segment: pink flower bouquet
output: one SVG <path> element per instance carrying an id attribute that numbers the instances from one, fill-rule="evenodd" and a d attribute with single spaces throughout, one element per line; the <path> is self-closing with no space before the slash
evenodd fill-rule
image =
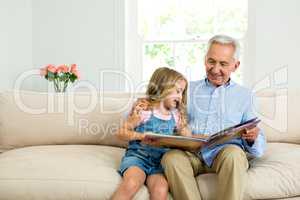
<path id="1" fill-rule="evenodd" d="M 76 64 L 67 65 L 65 64 L 57 66 L 55 66 L 51 64 L 48 65 L 40 69 L 40 75 L 44 77 L 48 80 L 54 83 L 54 90 L 57 92 L 65 92 L 68 86 L 69 81 L 70 82 L 72 83 L 76 80 L 80 78 L 80 75 L 78 71 L 77 66 Z"/>

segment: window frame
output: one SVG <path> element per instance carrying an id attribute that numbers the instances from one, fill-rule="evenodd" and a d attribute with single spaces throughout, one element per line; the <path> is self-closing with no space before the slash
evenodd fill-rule
<path id="1" fill-rule="evenodd" d="M 192 43 L 196 44 L 198 43 L 203 44 L 207 44 L 210 38 L 205 38 L 197 37 L 189 39 L 163 40 L 156 40 L 144 39 L 139 35 L 138 30 L 138 0 L 126 0 L 125 17 L 126 21 L 125 26 L 125 71 L 130 77 L 134 77 L 134 80 L 130 80 L 130 84 L 139 92 L 141 92 L 141 89 L 146 85 L 148 80 L 145 80 L 143 76 L 144 64 L 144 46 L 147 44 L 170 44 L 172 47 L 172 55 L 174 58 L 176 54 L 175 45 L 178 44 L 187 44 Z M 248 27 L 243 37 L 236 38 L 244 48 L 247 44 L 247 37 Z M 242 64 L 241 71 L 242 78 L 240 80 L 243 84 L 243 69 L 246 64 Z M 242 54 L 239 60 L 244 60 L 245 54 Z M 219 15 L 215 15 L 218 17 L 213 22 L 218 21 Z M 126 83 L 126 90 L 130 89 L 127 87 L 128 83 Z M 214 33 L 216 29 L 216 24 L 214 26 Z M 199 75 L 199 79 L 202 79 L 201 75 Z M 246 47 L 241 50 L 245 51 Z M 249 15 L 248 17 L 248 25 L 249 23 Z M 203 65 L 204 68 L 204 62 Z"/>

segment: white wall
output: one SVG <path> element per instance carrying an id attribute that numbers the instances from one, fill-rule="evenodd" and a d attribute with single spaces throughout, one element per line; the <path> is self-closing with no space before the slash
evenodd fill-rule
<path id="1" fill-rule="evenodd" d="M 125 35 L 124 11 L 125 1 L 119 0 L 0 0 L 0 71 L 1 75 L 0 90 L 13 88 L 15 81 L 21 72 L 50 63 L 56 64 L 65 63 L 79 63 L 83 79 L 89 81 L 98 88 L 100 80 L 99 76 L 101 70 L 105 69 L 125 71 L 125 56 L 135 56 L 126 53 L 124 45 L 126 39 L 130 38 L 130 33 Z M 298 12 L 300 1 L 296 0 L 249 0 L 249 25 L 247 39 L 244 77 L 245 84 L 252 87 L 265 77 L 274 76 L 274 72 L 280 68 L 288 66 L 288 87 L 299 88 L 298 77 L 300 70 L 298 59 L 300 50 L 300 16 Z M 37 75 L 26 80 L 22 86 L 25 89 L 45 91 L 47 82 Z M 117 75 L 105 75 L 105 90 L 116 90 L 124 88 L 124 84 Z M 140 72 L 132 71 L 129 75 L 140 76 Z"/>
<path id="2" fill-rule="evenodd" d="M 100 71 L 104 69 L 115 70 L 124 70 L 124 3 L 120 0 L 41 0 L 0 0 L 0 52 L 1 56 L 0 61 L 0 67 L 2 76 L 1 85 L 1 89 L 7 89 L 12 88 L 16 79 L 21 72 L 42 66 L 49 63 L 57 64 L 72 63 L 77 63 L 80 67 L 79 69 L 82 75 L 82 79 L 90 81 L 95 87 L 99 88 L 100 78 Z M 24 80 L 23 89 L 42 91 L 47 90 L 47 82 L 40 77 L 36 76 Z M 118 90 L 123 88 L 119 76 L 111 75 L 105 75 L 105 89 L 110 90 Z"/>
<path id="3" fill-rule="evenodd" d="M 14 81 L 19 73 L 23 71 L 23 70 L 32 66 L 32 0 L 24 0 L 20 1 L 16 0 L 0 0 L 0 72 L 1 76 L 0 83 L 0 90 L 12 87 Z"/>
<path id="4" fill-rule="evenodd" d="M 300 70 L 299 60 L 300 56 L 300 16 L 299 11 L 300 5 L 300 1 L 296 0 L 249 0 L 249 31 L 247 36 L 248 42 L 246 49 L 246 62 L 247 66 L 244 72 L 245 83 L 250 86 L 254 87 L 267 77 L 270 77 L 271 83 L 274 87 L 300 88 L 299 78 Z M 287 78 L 287 84 L 284 83 Z M 282 69 L 281 72 L 277 70 Z"/>

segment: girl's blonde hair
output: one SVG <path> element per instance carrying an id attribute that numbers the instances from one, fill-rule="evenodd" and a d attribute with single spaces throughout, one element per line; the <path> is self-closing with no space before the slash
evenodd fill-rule
<path id="1" fill-rule="evenodd" d="M 163 100 L 171 93 L 172 89 L 176 88 L 176 84 L 179 80 L 183 80 L 186 82 L 186 86 L 184 90 L 182 95 L 182 99 L 177 108 L 180 113 L 180 117 L 181 125 L 184 128 L 187 124 L 186 107 L 187 103 L 187 91 L 188 83 L 185 77 L 180 73 L 172 69 L 166 67 L 162 67 L 157 69 L 156 69 L 151 78 L 147 88 L 146 94 L 149 99 L 150 103 L 150 106 L 154 104 Z"/>

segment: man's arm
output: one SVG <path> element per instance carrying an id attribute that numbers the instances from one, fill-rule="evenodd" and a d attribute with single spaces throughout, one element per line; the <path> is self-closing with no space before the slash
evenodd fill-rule
<path id="1" fill-rule="evenodd" d="M 145 136 L 146 135 L 134 131 L 134 128 L 140 124 L 141 122 L 141 118 L 138 112 L 139 112 L 139 108 L 134 107 L 131 112 L 123 123 L 122 125 L 117 132 L 117 136 L 121 139 L 126 141 L 135 140 L 143 140 Z"/>
<path id="2" fill-rule="evenodd" d="M 247 152 L 248 152 L 255 157 L 261 157 L 263 154 L 265 150 L 266 146 L 266 140 L 264 135 L 263 130 L 258 127 L 254 127 L 254 128 L 246 130 L 245 131 L 242 135 L 243 141 L 243 143 Z M 255 117 L 256 117 L 254 113 L 254 108 L 252 98 L 250 95 L 249 100 L 246 106 L 246 109 L 243 115 L 242 122 L 249 120 Z"/>

